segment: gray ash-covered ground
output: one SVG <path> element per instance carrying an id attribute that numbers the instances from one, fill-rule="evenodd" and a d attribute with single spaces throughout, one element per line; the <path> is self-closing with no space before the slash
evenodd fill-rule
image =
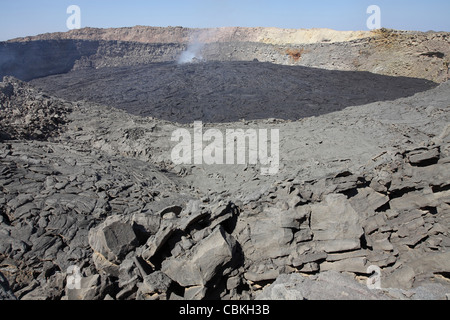
<path id="1" fill-rule="evenodd" d="M 29 101 L 29 114 L 58 109 L 66 121 L 57 124 L 58 134 L 41 141 L 14 131 L 0 146 L 0 297 L 25 299 L 154 299 L 445 299 L 449 289 L 450 208 L 449 187 L 450 130 L 448 126 L 448 83 L 412 97 L 358 107 L 303 121 L 271 124 L 285 133 L 279 175 L 264 178 L 252 167 L 229 166 L 222 172 L 206 165 L 192 166 L 181 174 L 170 165 L 170 135 L 178 125 L 156 119 L 133 116 L 119 110 L 83 102 L 63 102 L 12 78 L 5 78 L 1 88 L 10 88 L 0 94 L 2 105 L 16 106 L 21 101 Z M 381 268 L 381 290 L 370 290 L 366 285 L 370 265 Z M 80 267 L 80 288 L 69 287 L 70 266 Z M 305 164 L 301 158 L 310 159 L 316 152 L 323 154 L 325 166 Z M 306 133 L 315 129 L 317 133 L 306 140 L 311 146 L 298 147 Z M 374 153 L 373 144 L 392 143 L 380 153 Z M 215 177 L 220 173 L 228 185 L 216 185 Z M 354 155 L 363 150 L 367 157 L 358 158 Z M 349 137 L 346 128 L 360 134 Z M 25 119 L 14 124 L 20 129 Z M 339 160 L 325 160 L 330 154 Z M 252 125 L 265 126 L 265 120 Z M 5 109 L 6 114 L 14 113 L 14 109 Z M 396 146 L 394 141 L 402 142 L 404 147 Z M 243 185 L 252 182 L 251 190 Z M 327 152 L 317 150 L 321 145 Z"/>
<path id="2" fill-rule="evenodd" d="M 71 104 L 60 99 L 54 99 L 43 93 L 36 93 L 35 89 L 22 82 L 20 86 L 13 86 L 14 80 L 9 80 L 5 77 L 5 81 L 0 84 L 0 141 L 6 139 L 23 139 L 46 140 L 50 137 L 58 135 L 61 125 L 65 123 L 67 113 L 69 113 Z"/>
<path id="3" fill-rule="evenodd" d="M 228 122 L 274 118 L 286 120 L 291 120 L 320 115 L 341 110 L 347 107 L 367 104 L 371 102 L 393 100 L 433 88 L 436 84 L 427 80 L 403 77 L 392 77 L 374 74 L 367 72 L 335 71 L 297 66 L 283 66 L 270 63 L 248 62 L 205 62 L 182 64 L 171 62 L 125 67 L 76 70 L 68 73 L 32 80 L 31 84 L 58 97 L 73 101 L 83 100 L 122 109 L 134 115 L 149 116 L 160 119 L 182 123 L 191 123 L 195 121 L 212 122 Z"/>
<path id="4" fill-rule="evenodd" d="M 148 300 L 348 299 L 448 299 L 450 290 L 450 83 L 447 78 L 447 35 L 426 35 L 421 45 L 414 44 L 416 35 L 398 40 L 382 34 L 381 42 L 316 43 L 297 52 L 298 62 L 324 69 L 276 65 L 291 60 L 285 48 L 248 43 L 243 46 L 232 43 L 209 47 L 218 60 L 180 65 L 173 63 L 186 45 L 139 45 L 129 42 L 49 42 L 2 43 L 2 47 L 14 61 L 0 66 L 0 74 L 13 74 L 26 80 L 36 78 L 28 83 L 6 76 L 0 84 L 0 299 Z M 175 165 L 171 158 L 173 132 L 183 127 L 192 133 L 192 121 L 203 120 L 205 129 L 278 129 L 280 134 L 280 164 L 278 174 L 261 176 L 260 165 Z M 366 62 L 381 74 L 420 76 L 443 83 L 414 78 L 382 76 L 366 72 L 323 70 L 328 69 L 353 70 Z M 375 266 L 380 270 L 381 289 L 371 290 L 367 285 Z M 73 286 L 73 270 L 78 270 L 79 286 Z M 441 52 L 443 56 L 428 56 L 426 52 Z M 251 61 L 255 58 L 273 63 Z"/>

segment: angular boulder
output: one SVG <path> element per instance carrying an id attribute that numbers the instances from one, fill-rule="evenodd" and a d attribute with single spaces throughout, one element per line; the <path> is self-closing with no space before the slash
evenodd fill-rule
<path id="1" fill-rule="evenodd" d="M 341 194 L 331 194 L 326 196 L 322 202 L 315 204 L 311 206 L 311 229 L 314 235 L 314 240 L 318 241 L 318 246 L 324 251 L 329 253 L 343 251 L 360 249 L 360 239 L 364 232 L 361 223 L 360 215 L 355 211 L 346 196 Z M 328 245 L 321 246 L 322 241 Z"/>
<path id="2" fill-rule="evenodd" d="M 235 252 L 235 247 L 236 243 L 234 239 L 219 226 L 209 236 L 198 243 L 184 256 L 166 259 L 162 264 L 161 270 L 168 276 L 179 284 L 184 287 L 202 286 L 206 286 L 220 270 L 224 266 L 231 261 Z"/>
<path id="3" fill-rule="evenodd" d="M 97 227 L 89 231 L 89 243 L 94 252 L 100 254 L 112 263 L 118 263 L 131 251 L 135 249 L 138 244 L 138 241 L 130 223 L 128 223 L 124 217 L 118 216 L 113 216 L 108 218 L 101 224 Z"/>

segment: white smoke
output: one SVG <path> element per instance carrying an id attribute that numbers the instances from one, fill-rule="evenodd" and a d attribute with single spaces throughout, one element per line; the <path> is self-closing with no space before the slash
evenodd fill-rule
<path id="1" fill-rule="evenodd" d="M 184 52 L 182 52 L 177 61 L 179 65 L 180 64 L 193 63 L 206 61 L 206 60 L 203 54 L 206 44 L 214 40 L 217 35 L 218 30 L 215 28 L 211 29 L 199 29 L 191 31 L 187 48 Z"/>
<path id="2" fill-rule="evenodd" d="M 204 43 L 200 43 L 200 42 L 195 41 L 191 43 L 190 43 L 187 48 L 180 56 L 177 61 L 178 64 L 182 64 L 198 62 L 205 60 L 203 58 L 202 51 L 205 45 Z"/>

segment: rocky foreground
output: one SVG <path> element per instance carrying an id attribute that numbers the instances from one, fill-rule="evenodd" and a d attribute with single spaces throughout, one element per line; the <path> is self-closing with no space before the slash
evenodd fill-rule
<path id="1" fill-rule="evenodd" d="M 72 102 L 50 96 L 23 82 L 7 76 L 0 86 L 0 298 L 35 299 L 236 299 L 446 299 L 450 290 L 450 169 L 449 82 L 411 97 L 354 107 L 318 117 L 295 121 L 267 120 L 230 124 L 234 126 L 278 127 L 284 136 L 280 152 L 284 159 L 278 176 L 261 177 L 257 167 L 238 166 L 221 170 L 203 165 L 180 167 L 170 163 L 170 135 L 177 126 L 173 123 L 130 115 L 116 109 L 87 102 Z M 380 289 L 368 289 L 367 279 L 373 275 L 372 265 L 380 269 L 381 282 Z M 71 286 L 76 278 L 80 286 Z"/>
<path id="2" fill-rule="evenodd" d="M 270 28 L 233 28 L 205 29 L 135 27 L 115 29 L 85 29 L 0 42 L 0 112 L 0 299 L 144 300 L 215 299 L 232 300 L 271 299 L 449 299 L 450 288 L 450 131 L 449 32 L 422 33 L 381 29 L 371 32 L 339 32 L 325 29 L 293 30 Z M 261 176 L 261 164 L 233 165 L 175 165 L 171 157 L 173 132 L 181 128 L 193 132 L 193 121 L 201 121 L 205 129 L 280 130 L 280 160 L 278 174 Z"/>

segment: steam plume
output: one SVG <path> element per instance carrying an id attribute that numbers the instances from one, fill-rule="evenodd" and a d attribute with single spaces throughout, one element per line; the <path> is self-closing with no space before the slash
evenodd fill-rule
<path id="1" fill-rule="evenodd" d="M 182 64 L 191 63 L 203 60 L 202 51 L 205 45 L 206 44 L 198 42 L 194 42 L 189 44 L 186 50 L 187 51 L 182 52 L 182 53 L 178 59 L 178 64 Z"/>
<path id="2" fill-rule="evenodd" d="M 213 29 L 204 29 L 202 30 L 198 30 L 194 32 L 190 35 L 190 38 L 187 49 L 180 56 L 177 61 L 179 65 L 180 64 L 190 63 L 204 61 L 206 60 L 203 56 L 203 50 L 207 42 L 211 42 L 211 39 L 213 39 L 217 30 Z"/>

